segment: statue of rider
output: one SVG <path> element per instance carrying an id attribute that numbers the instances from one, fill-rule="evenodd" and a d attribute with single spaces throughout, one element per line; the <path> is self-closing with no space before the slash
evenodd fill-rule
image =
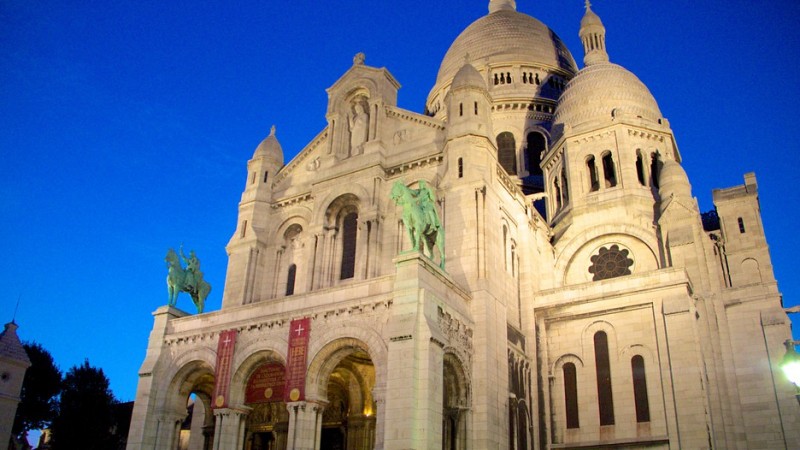
<path id="1" fill-rule="evenodd" d="M 435 208 L 436 200 L 433 190 L 430 188 L 425 180 L 419 180 L 419 188 L 414 191 L 417 204 L 420 209 L 426 217 L 434 230 L 438 230 L 441 226 L 437 212 Z"/>
<path id="2" fill-rule="evenodd" d="M 203 280 L 203 274 L 200 269 L 200 261 L 192 249 L 188 257 L 184 254 L 182 245 L 180 250 L 181 254 L 181 257 L 186 265 L 185 287 L 194 292 Z"/>

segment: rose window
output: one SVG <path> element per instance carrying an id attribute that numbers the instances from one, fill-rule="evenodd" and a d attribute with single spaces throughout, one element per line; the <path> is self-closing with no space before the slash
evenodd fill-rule
<path id="1" fill-rule="evenodd" d="M 608 279 L 631 274 L 630 269 L 634 262 L 629 256 L 630 252 L 626 249 L 622 249 L 616 244 L 609 247 L 601 247 L 598 253 L 590 258 L 592 264 L 588 269 L 590 273 L 594 274 L 593 281 Z"/>

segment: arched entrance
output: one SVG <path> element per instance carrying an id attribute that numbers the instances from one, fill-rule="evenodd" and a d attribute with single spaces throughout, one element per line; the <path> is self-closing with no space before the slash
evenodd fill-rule
<path id="1" fill-rule="evenodd" d="M 313 365 L 321 364 L 318 381 L 319 394 L 327 403 L 323 411 L 320 450 L 350 450 L 371 449 L 375 446 L 376 408 L 372 395 L 372 391 L 375 385 L 375 368 L 372 360 L 363 343 L 354 339 L 340 339 L 329 344 L 319 352 Z"/>
<path id="2" fill-rule="evenodd" d="M 178 371 L 169 386 L 163 417 L 159 420 L 158 429 L 159 441 L 168 443 L 166 447 L 181 450 L 210 450 L 213 444 L 215 419 L 211 409 L 211 398 L 214 390 L 215 380 L 212 368 L 206 362 L 196 361 L 188 364 Z"/>
<path id="3" fill-rule="evenodd" d="M 443 359 L 443 403 L 442 450 L 466 450 L 468 416 L 470 402 L 468 384 L 461 362 L 453 353 L 445 353 Z"/>
<path id="4" fill-rule="evenodd" d="M 251 409 L 245 423 L 244 450 L 284 450 L 287 445 L 287 436 L 289 415 L 284 401 L 285 373 L 285 367 L 283 363 L 271 358 L 264 359 L 260 358 L 261 362 L 255 363 L 245 385 L 244 404 Z"/>

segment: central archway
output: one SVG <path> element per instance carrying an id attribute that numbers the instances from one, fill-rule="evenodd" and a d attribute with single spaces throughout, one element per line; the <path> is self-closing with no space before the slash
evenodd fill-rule
<path id="1" fill-rule="evenodd" d="M 315 357 L 310 369 L 317 384 L 318 394 L 326 404 L 322 415 L 321 450 L 353 450 L 373 448 L 375 444 L 376 418 L 376 407 L 372 394 L 375 383 L 375 366 L 365 344 L 355 339 L 346 338 L 334 341 L 323 347 Z"/>

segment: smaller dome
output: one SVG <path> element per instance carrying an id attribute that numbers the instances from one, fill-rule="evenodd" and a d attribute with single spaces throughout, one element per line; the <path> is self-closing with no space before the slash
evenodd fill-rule
<path id="1" fill-rule="evenodd" d="M 686 198 L 692 198 L 691 185 L 686 173 L 680 164 L 673 160 L 664 160 L 659 175 L 659 195 L 663 200 L 672 196 Z"/>
<path id="2" fill-rule="evenodd" d="M 264 139 L 258 146 L 253 156 L 253 159 L 260 158 L 264 158 L 273 162 L 279 166 L 283 166 L 284 158 L 282 148 L 275 135 L 276 129 L 273 124 L 269 136 Z"/>
<path id="3" fill-rule="evenodd" d="M 486 83 L 476 68 L 466 61 L 456 74 L 451 85 L 451 91 L 462 88 L 471 87 L 476 87 L 485 90 L 486 88 Z"/>
<path id="4" fill-rule="evenodd" d="M 580 23 L 582 28 L 587 28 L 593 25 L 603 27 L 602 21 L 601 21 L 600 17 L 596 14 L 587 6 L 586 12 L 582 19 Z"/>
<path id="5" fill-rule="evenodd" d="M 588 66 L 581 70 L 567 85 L 559 100 L 553 124 L 569 128 L 574 128 L 592 122 L 602 123 L 611 121 L 613 117 L 626 116 L 638 117 L 656 123 L 662 118 L 658 104 L 646 86 L 631 72 L 616 64 L 605 62 Z"/>

